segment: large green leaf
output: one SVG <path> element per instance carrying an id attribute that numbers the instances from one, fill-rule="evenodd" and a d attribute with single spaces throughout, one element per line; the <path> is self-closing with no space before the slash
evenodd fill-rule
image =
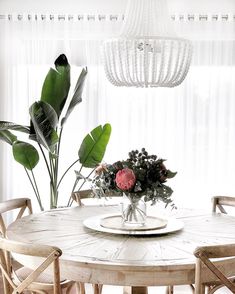
<path id="1" fill-rule="evenodd" d="M 87 134 L 83 141 L 81 145 L 78 153 L 80 162 L 84 167 L 93 168 L 97 166 L 102 160 L 105 153 L 107 144 L 108 144 L 111 133 L 111 126 L 110 124 L 106 124 L 102 127 L 101 125 L 92 130 L 90 134 Z"/>
<path id="2" fill-rule="evenodd" d="M 30 133 L 30 127 L 28 126 L 19 125 L 12 122 L 4 121 L 0 121 L 0 131 L 9 130 L 19 131 L 22 132 L 26 133 Z"/>
<path id="3" fill-rule="evenodd" d="M 56 59 L 55 64 L 56 70 L 51 68 L 48 73 L 44 81 L 41 94 L 41 101 L 43 101 L 51 105 L 54 109 L 59 117 L 64 106 L 67 98 L 70 86 L 70 66 L 66 57 L 63 53 Z"/>
<path id="4" fill-rule="evenodd" d="M 82 94 L 84 86 L 85 79 L 87 74 L 87 69 L 83 69 L 79 77 L 76 85 L 75 88 L 73 96 L 69 105 L 66 113 L 64 117 L 61 121 L 61 127 L 65 123 L 70 114 L 73 110 L 76 105 L 82 102 Z"/>
<path id="5" fill-rule="evenodd" d="M 33 103 L 29 110 L 30 115 L 32 124 L 31 129 L 31 133 L 30 137 L 31 139 L 35 139 L 35 135 L 36 133 L 36 138 L 38 143 L 42 144 L 49 152 L 53 153 L 55 145 L 58 141 L 58 136 L 55 130 L 56 127 L 58 123 L 58 118 L 56 113 L 54 109 L 49 104 L 42 101 L 37 102 Z M 35 131 L 35 134 L 32 132 Z"/>
<path id="6" fill-rule="evenodd" d="M 25 142 L 19 141 L 17 141 L 13 143 L 13 147 L 12 147 L 14 159 L 19 163 L 29 170 L 32 170 L 37 164 L 39 160 L 39 156 L 38 152 L 33 145 L 30 144 Z"/>
<path id="7" fill-rule="evenodd" d="M 0 131 L 0 140 L 2 140 L 6 142 L 11 145 L 17 140 L 17 137 L 9 131 L 7 130 L 2 130 L 4 131 Z"/>

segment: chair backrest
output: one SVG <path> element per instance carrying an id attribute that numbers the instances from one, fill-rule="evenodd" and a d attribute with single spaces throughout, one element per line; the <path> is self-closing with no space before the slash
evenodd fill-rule
<path id="1" fill-rule="evenodd" d="M 83 204 L 81 200 L 84 199 L 95 198 L 95 194 L 94 193 L 92 190 L 82 190 L 80 191 L 76 191 L 71 194 L 72 199 L 80 206 L 84 205 Z"/>
<path id="2" fill-rule="evenodd" d="M 83 190 L 74 192 L 71 194 L 71 198 L 75 201 L 76 201 L 79 206 L 82 206 L 83 204 L 81 200 L 84 199 L 95 198 L 96 196 L 93 190 Z M 115 192 L 110 193 L 106 193 L 105 196 L 110 197 L 121 197 L 122 195 L 122 193 L 117 192 Z"/>
<path id="3" fill-rule="evenodd" d="M 59 257 L 63 254 L 59 248 L 45 245 L 40 245 L 30 244 L 19 242 L 14 241 L 0 237 L 0 266 L 5 283 L 4 284 L 4 294 L 18 294 L 23 293 L 24 290 L 31 290 L 30 286 L 45 269 L 49 267 L 49 265 L 53 264 L 54 284 L 54 294 L 61 294 L 60 280 Z M 43 258 L 43 262 L 23 280 L 17 279 L 17 284 L 13 278 L 13 274 L 11 262 L 11 253 L 14 253 Z"/>
<path id="4" fill-rule="evenodd" d="M 235 284 L 221 271 L 225 271 L 225 264 L 227 263 L 226 271 L 228 272 L 230 277 L 235 275 L 235 268 L 234 270 L 235 262 L 235 244 L 228 244 L 224 245 L 209 246 L 199 247 L 195 250 L 194 254 L 196 257 L 195 286 L 195 294 L 199 294 L 203 293 L 204 285 L 207 282 L 211 282 L 212 278 L 214 281 L 219 280 L 221 284 L 225 286 L 235 294 Z M 223 259 L 223 265 L 219 264 L 220 259 Z M 216 260 L 211 261 L 215 258 Z"/>
<path id="5" fill-rule="evenodd" d="M 227 212 L 224 208 L 223 206 L 231 206 L 235 207 L 235 197 L 223 196 L 215 196 L 213 197 L 212 198 L 212 212 L 216 212 L 217 208 L 218 208 L 220 212 L 227 214 Z"/>
<path id="6" fill-rule="evenodd" d="M 3 214 L 14 210 L 18 209 L 19 211 L 16 217 L 16 220 L 22 217 L 23 216 L 26 209 L 27 207 L 28 211 L 28 214 L 32 214 L 32 209 L 31 200 L 28 198 L 20 198 L 16 199 L 13 199 L 5 201 L 0 203 L 0 231 L 5 238 L 6 230 L 6 225 L 3 218 Z"/>

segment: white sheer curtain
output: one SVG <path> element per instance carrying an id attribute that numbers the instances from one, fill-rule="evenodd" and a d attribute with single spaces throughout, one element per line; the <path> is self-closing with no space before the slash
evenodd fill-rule
<path id="1" fill-rule="evenodd" d="M 167 183 L 174 189 L 174 202 L 180 206 L 210 206 L 210 196 L 217 194 L 235 195 L 233 180 L 235 175 L 235 91 L 234 87 L 235 65 L 234 43 L 235 33 L 233 20 L 221 21 L 176 21 L 176 27 L 180 35 L 191 38 L 194 44 L 194 52 L 193 63 L 186 79 L 179 87 L 171 89 L 137 89 L 117 88 L 108 83 L 105 77 L 101 63 L 100 46 L 104 37 L 117 33 L 121 21 L 95 20 L 72 21 L 55 19 L 46 21 L 18 20 L 15 15 L 16 20 L 1 20 L 0 33 L 1 42 L 0 57 L 1 67 L 0 92 L 1 96 L 0 120 L 7 120 L 25 124 L 29 123 L 28 110 L 29 105 L 39 98 L 42 82 L 49 67 L 60 53 L 66 53 L 72 67 L 72 89 L 82 66 L 88 65 L 88 77 L 83 97 L 83 101 L 74 112 L 66 126 L 62 148 L 63 156 L 60 167 L 62 172 L 76 157 L 79 145 L 84 135 L 97 125 L 110 122 L 113 130 L 105 158 L 106 163 L 125 158 L 130 150 L 145 147 L 150 152 L 167 159 L 166 166 L 172 170 L 178 172 L 177 176 Z M 22 168 L 12 160 L 11 148 L 0 142 L 1 193 L 0 200 L 28 195 L 34 197 L 30 186 Z M 66 178 L 60 193 L 60 204 L 66 204 L 74 178 L 73 170 Z M 42 162 L 35 173 L 39 176 L 40 187 L 45 187 L 45 179 L 42 175 Z M 49 195 L 47 190 L 41 188 L 45 204 L 49 202 Z"/>

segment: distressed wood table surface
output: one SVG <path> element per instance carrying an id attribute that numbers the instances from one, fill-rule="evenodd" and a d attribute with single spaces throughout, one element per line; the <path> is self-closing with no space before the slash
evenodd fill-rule
<path id="1" fill-rule="evenodd" d="M 91 230 L 83 226 L 83 220 L 91 216 L 108 213 L 117 213 L 119 208 L 115 206 L 109 207 L 86 206 L 66 209 L 59 209 L 28 216 L 11 224 L 6 232 L 9 239 L 57 246 L 61 248 L 63 252 L 61 259 L 61 275 L 68 279 L 85 282 L 127 286 L 150 286 L 178 284 L 189 284 L 194 282 L 194 267 L 195 260 L 193 253 L 196 246 L 235 243 L 235 217 L 222 214 L 215 214 L 193 210 L 178 210 L 175 215 L 185 223 L 184 229 L 180 231 L 161 236 L 138 237 L 103 233 Z M 33 259 L 25 259 L 19 260 L 25 265 L 31 267 L 35 266 Z"/>

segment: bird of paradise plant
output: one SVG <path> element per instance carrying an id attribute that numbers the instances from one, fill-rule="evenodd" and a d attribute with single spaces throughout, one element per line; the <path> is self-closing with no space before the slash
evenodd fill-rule
<path id="1" fill-rule="evenodd" d="M 100 125 L 87 134 L 82 142 L 78 152 L 78 157 L 65 171 L 59 178 L 59 169 L 60 149 L 64 125 L 73 110 L 82 100 L 82 94 L 87 73 L 87 69 L 83 68 L 77 82 L 72 96 L 70 102 L 66 103 L 70 88 L 70 66 L 65 55 L 61 54 L 55 61 L 55 68 L 50 68 L 44 81 L 41 93 L 41 100 L 33 103 L 29 108 L 30 120 L 29 126 L 20 125 L 9 121 L 0 121 L 0 139 L 11 145 L 14 159 L 23 166 L 37 199 L 41 210 L 45 210 L 44 209 L 36 178 L 33 170 L 37 165 L 39 161 L 39 150 L 45 163 L 45 165 L 50 181 L 50 208 L 56 208 L 58 204 L 58 196 L 59 188 L 64 177 L 71 168 L 79 161 L 81 165 L 78 175 L 81 175 L 82 168 L 85 167 L 94 169 L 102 160 L 111 134 L 111 128 L 110 124 Z M 17 136 L 13 133 L 15 131 L 22 132 L 28 134 L 30 139 L 38 146 L 38 150 L 33 144 L 19 140 Z M 86 178 L 81 176 L 76 179 L 82 178 L 84 183 Z M 68 204 L 72 204 L 69 200 Z M 64 114 L 62 117 L 62 110 Z"/>

